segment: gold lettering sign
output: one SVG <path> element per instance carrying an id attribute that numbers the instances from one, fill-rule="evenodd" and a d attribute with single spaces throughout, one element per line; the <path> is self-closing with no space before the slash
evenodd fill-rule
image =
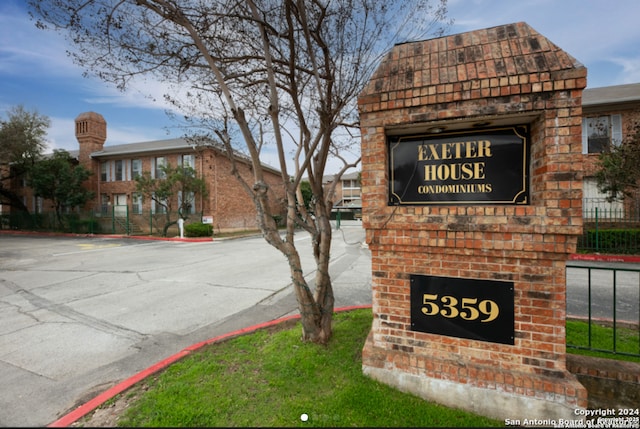
<path id="1" fill-rule="evenodd" d="M 442 134 L 393 137 L 388 138 L 390 186 L 389 190 L 389 205 L 420 204 L 469 204 L 473 203 L 528 204 L 528 127 L 523 125 L 478 131 L 476 130 Z"/>
<path id="2" fill-rule="evenodd" d="M 514 345 L 515 324 L 514 287 L 513 282 L 498 281 L 485 279 L 474 279 L 428 276 L 414 274 L 410 274 L 410 300 L 411 330 L 416 331 Z"/>

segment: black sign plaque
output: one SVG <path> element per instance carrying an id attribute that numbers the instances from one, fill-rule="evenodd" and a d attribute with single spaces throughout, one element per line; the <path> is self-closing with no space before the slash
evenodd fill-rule
<path id="1" fill-rule="evenodd" d="M 519 125 L 499 128 L 414 136 L 393 136 L 388 138 L 389 168 L 389 205 L 454 204 L 529 204 L 528 161 L 529 134 L 527 125 Z"/>
<path id="2" fill-rule="evenodd" d="M 410 275 L 411 286 L 411 330 L 416 331 L 504 344 L 514 345 L 514 282 L 497 281 L 481 279 L 470 279 L 416 275 Z"/>

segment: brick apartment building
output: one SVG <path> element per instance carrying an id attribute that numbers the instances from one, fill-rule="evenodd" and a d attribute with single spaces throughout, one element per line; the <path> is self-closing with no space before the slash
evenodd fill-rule
<path id="1" fill-rule="evenodd" d="M 629 212 L 640 213 L 640 195 L 626 201 L 606 202 L 606 196 L 599 191 L 594 176 L 597 166 L 599 155 L 611 145 L 619 145 L 625 138 L 633 125 L 640 123 L 640 83 L 586 89 L 583 93 L 582 109 L 583 113 L 583 128 L 582 132 L 584 161 L 583 206 L 583 219 L 590 220 L 594 217 L 596 207 L 602 215 L 613 214 L 617 217 L 629 216 Z"/>
<path id="2" fill-rule="evenodd" d="M 106 146 L 107 124 L 103 116 L 93 111 L 79 114 L 75 121 L 75 133 L 80 150 L 69 152 L 78 162 L 93 173 L 86 183 L 87 187 L 94 192 L 95 198 L 84 207 L 104 216 L 127 216 L 134 231 L 148 232 L 150 228 L 148 219 L 150 215 L 161 211 L 162 207 L 149 199 L 143 199 L 136 191 L 135 177 L 148 170 L 154 178 L 160 174 L 159 168 L 162 164 L 191 166 L 198 176 L 204 178 L 208 191 L 206 196 L 196 194 L 194 203 L 190 208 L 190 221 L 200 221 L 200 214 L 205 220 L 211 220 L 215 232 L 257 228 L 256 211 L 253 201 L 231 173 L 231 162 L 224 151 L 215 145 L 197 145 L 183 138 Z M 265 165 L 265 180 L 269 183 L 274 213 L 282 214 L 284 193 L 280 171 Z M 35 197 L 30 189 L 25 186 L 25 179 L 13 182 L 18 188 L 24 203 L 31 213 L 49 212 L 50 204 Z M 249 160 L 238 154 L 236 160 L 241 175 L 249 184 L 254 182 Z M 173 206 L 177 207 L 183 195 L 177 195 Z"/>
<path id="3" fill-rule="evenodd" d="M 360 172 L 351 172 L 343 174 L 333 190 L 332 201 L 334 202 L 333 211 L 350 212 L 357 218 L 361 218 L 362 201 L 361 194 Z M 323 177 L 323 185 L 326 190 L 332 185 L 335 180 L 335 175 L 328 175 Z"/>

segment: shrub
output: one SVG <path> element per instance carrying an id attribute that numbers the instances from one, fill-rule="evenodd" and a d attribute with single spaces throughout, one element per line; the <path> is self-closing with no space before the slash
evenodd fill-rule
<path id="1" fill-rule="evenodd" d="M 627 253 L 636 253 L 640 248 L 640 229 L 603 229 L 598 231 L 591 229 L 586 232 L 585 240 L 589 247 L 596 248 L 596 242 L 598 251 L 606 252 Z"/>
<path id="2" fill-rule="evenodd" d="M 213 227 L 211 224 L 195 223 L 191 223 L 189 224 L 185 224 L 184 228 L 185 230 L 185 235 L 188 237 L 208 237 L 212 236 L 213 232 Z"/>

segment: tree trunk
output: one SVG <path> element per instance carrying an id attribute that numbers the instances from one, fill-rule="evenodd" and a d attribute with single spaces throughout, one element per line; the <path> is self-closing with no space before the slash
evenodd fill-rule
<path id="1" fill-rule="evenodd" d="M 59 230 L 62 231 L 64 230 L 64 225 L 62 219 L 62 208 L 60 204 L 56 202 L 55 205 L 55 215 Z"/>
<path id="2" fill-rule="evenodd" d="M 167 237 L 168 230 L 172 225 L 177 224 L 177 221 L 172 221 L 168 219 L 165 223 L 162 234 L 163 237 Z"/>
<path id="3" fill-rule="evenodd" d="M 289 264 L 295 292 L 301 317 L 301 322 L 303 330 L 302 335 L 302 340 L 322 344 L 326 344 L 330 339 L 332 332 L 332 319 L 334 308 L 334 300 L 331 281 L 329 276 L 319 273 L 323 270 L 322 266 L 328 266 L 328 257 L 325 263 L 317 265 L 315 290 L 313 294 L 303 274 L 298 252 L 295 248 L 291 247 L 292 252 L 288 256 Z"/>
<path id="4" fill-rule="evenodd" d="M 300 314 L 303 331 L 302 340 L 326 345 L 332 335 L 332 319 L 334 308 L 334 299 L 331 281 L 328 270 L 330 257 L 331 233 L 331 226 L 327 215 L 320 215 L 316 220 L 318 233 L 312 237 L 314 254 L 316 265 L 316 271 L 314 293 L 305 279 L 299 253 L 294 242 L 294 235 L 296 211 L 295 202 L 295 192 L 289 192 L 289 201 L 287 213 L 287 229 L 284 240 L 280 235 L 274 220 L 269 214 L 266 194 L 268 187 L 265 183 L 261 182 L 254 185 L 256 205 L 260 227 L 267 242 L 282 252 L 287 259 Z"/>
<path id="5" fill-rule="evenodd" d="M 314 300 L 319 307 L 321 320 L 319 322 L 320 335 L 319 342 L 326 343 L 332 334 L 332 318 L 335 300 L 333 292 L 331 278 L 329 273 L 332 233 L 330 221 L 329 217 L 324 214 L 320 214 L 316 220 L 318 231 L 318 238 L 314 243 L 314 251 L 316 266 Z"/>

